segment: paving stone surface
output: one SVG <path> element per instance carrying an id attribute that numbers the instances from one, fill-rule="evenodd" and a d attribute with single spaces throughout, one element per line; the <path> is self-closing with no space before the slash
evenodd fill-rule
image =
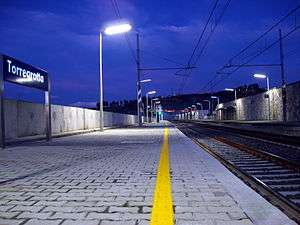
<path id="1" fill-rule="evenodd" d="M 0 225 L 10 224 L 33 225 L 148 225 L 150 220 L 157 168 L 163 139 L 163 126 L 155 127 L 119 129 L 107 130 L 100 134 L 98 132 L 55 139 L 49 144 L 41 142 L 8 148 L 0 151 Z M 197 153 L 202 149 L 191 149 L 186 137 L 175 128 L 169 128 L 170 160 L 175 221 L 175 225 L 249 225 L 253 223 L 222 184 L 207 167 L 204 159 Z"/>
<path id="2" fill-rule="evenodd" d="M 176 224 L 181 225 L 198 225 L 203 224 L 207 225 L 226 224 L 243 224 L 247 225 L 253 224 L 248 217 L 239 206 L 237 202 L 229 195 L 226 189 L 222 184 L 206 166 L 204 161 L 195 150 L 188 147 L 191 145 L 187 145 L 186 137 L 181 134 L 177 129 L 172 129 L 169 136 L 170 148 L 170 156 L 172 172 L 173 203 L 175 210 L 175 216 Z M 198 151 L 202 151 L 201 149 L 197 149 Z"/>
<path id="3" fill-rule="evenodd" d="M 50 144 L 42 142 L 14 147 L 10 147 L 0 152 L 0 224 L 23 224 L 27 225 L 36 224 L 42 225 L 75 224 L 81 225 L 130 224 L 149 224 L 156 173 L 156 169 L 163 138 L 163 128 L 148 128 L 146 129 L 118 129 L 108 130 L 101 134 L 95 133 L 73 136 L 56 139 Z"/>

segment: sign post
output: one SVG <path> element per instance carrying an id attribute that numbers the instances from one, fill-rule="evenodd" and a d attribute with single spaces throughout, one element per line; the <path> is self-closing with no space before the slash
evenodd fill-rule
<path id="1" fill-rule="evenodd" d="M 49 77 L 48 78 L 48 91 L 45 91 L 45 108 L 46 126 L 46 135 L 47 141 L 50 141 L 52 137 L 51 130 L 52 130 L 51 123 L 51 91 L 51 85 Z"/>
<path id="2" fill-rule="evenodd" d="M 5 128 L 4 111 L 4 85 L 3 68 L 3 58 L 1 54 L 0 56 L 0 147 L 3 148 L 5 147 Z"/>
<path id="3" fill-rule="evenodd" d="M 0 147 L 3 148 L 5 147 L 5 123 L 4 112 L 5 108 L 4 99 L 4 81 L 5 81 L 28 87 L 39 89 L 45 92 L 45 106 L 46 128 L 46 135 L 47 141 L 51 141 L 51 95 L 50 82 L 47 71 L 41 69 L 24 63 L 11 57 L 4 55 L 0 55 Z"/>

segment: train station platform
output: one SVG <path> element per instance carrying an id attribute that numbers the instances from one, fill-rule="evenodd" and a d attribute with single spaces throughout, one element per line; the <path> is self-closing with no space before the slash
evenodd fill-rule
<path id="1" fill-rule="evenodd" d="M 160 124 L 153 124 L 140 128 L 127 128 L 107 130 L 101 133 L 97 132 L 58 138 L 49 143 L 44 142 L 24 143 L 18 146 L 12 146 L 0 151 L 0 224 L 39 225 L 179 225 L 292 225 L 296 224 L 278 209 L 269 203 L 230 172 L 214 158 L 188 138 L 170 123 L 165 122 Z"/>

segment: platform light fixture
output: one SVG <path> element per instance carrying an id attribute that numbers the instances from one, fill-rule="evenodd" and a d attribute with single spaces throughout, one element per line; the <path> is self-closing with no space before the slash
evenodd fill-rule
<path id="1" fill-rule="evenodd" d="M 255 79 L 256 78 L 260 78 L 265 79 L 267 76 L 263 74 L 254 74 Z"/>
<path id="2" fill-rule="evenodd" d="M 211 104 L 210 100 L 203 100 L 204 102 L 208 102 L 208 108 L 210 114 L 211 112 Z"/>
<path id="3" fill-rule="evenodd" d="M 225 92 L 226 91 L 234 92 L 235 98 L 236 101 L 237 99 L 237 94 L 236 89 L 230 88 L 225 88 Z"/>
<path id="4" fill-rule="evenodd" d="M 141 84 L 148 83 L 152 81 L 152 79 L 143 79 L 145 80 L 140 80 L 139 84 L 140 83 L 140 85 L 137 84 L 137 86 L 140 86 L 140 92 L 142 96 L 142 85 Z M 144 109 L 143 110 L 144 112 Z"/>
<path id="5" fill-rule="evenodd" d="M 218 105 L 220 102 L 219 101 L 219 97 L 215 96 L 211 96 L 212 99 L 217 99 Z"/>
<path id="6" fill-rule="evenodd" d="M 217 99 L 217 105 L 221 104 L 220 103 L 219 97 L 215 96 L 211 96 L 212 99 Z M 217 109 L 217 106 L 216 107 Z"/>
<path id="7" fill-rule="evenodd" d="M 198 106 L 200 106 L 200 117 L 202 120 L 203 114 L 203 107 L 202 103 L 198 102 L 195 104 Z M 198 120 L 199 118 L 199 110 L 198 112 Z"/>
<path id="8" fill-rule="evenodd" d="M 149 95 L 156 94 L 156 91 L 150 91 L 146 93 Z"/>
<path id="9" fill-rule="evenodd" d="M 145 80 L 141 80 L 140 83 L 147 83 L 153 81 L 150 79 L 143 79 Z"/>
<path id="10" fill-rule="evenodd" d="M 262 79 L 266 79 L 267 89 L 269 92 L 270 88 L 269 81 L 269 77 L 267 75 L 263 74 L 255 74 L 253 75 L 255 78 Z"/>
<path id="11" fill-rule="evenodd" d="M 104 31 L 105 34 L 108 35 L 113 35 L 118 34 L 125 33 L 131 30 L 132 28 L 132 26 L 130 24 L 126 23 L 122 24 L 118 24 L 106 27 Z"/>
<path id="12" fill-rule="evenodd" d="M 153 116 L 155 116 L 157 122 L 157 115 L 158 117 L 157 110 L 157 105 L 161 104 L 160 103 L 160 98 L 155 98 L 151 99 L 151 106 L 153 107 L 152 110 Z"/>
<path id="13" fill-rule="evenodd" d="M 148 103 L 149 99 L 149 95 L 152 95 L 157 93 L 155 92 L 157 91 L 153 90 L 146 93 L 146 119 L 149 124 L 149 114 L 148 116 L 149 112 Z"/>
<path id="14" fill-rule="evenodd" d="M 263 74 L 256 74 L 252 75 L 256 78 L 261 79 L 266 79 L 267 91 L 268 95 L 269 95 L 270 86 L 269 81 L 269 77 L 267 75 Z M 271 111 L 270 107 L 271 109 L 270 104 L 270 96 L 268 96 L 268 115 L 268 119 L 271 120 L 271 112 L 269 111 Z"/>
<path id="15" fill-rule="evenodd" d="M 124 33 L 130 31 L 132 27 L 131 26 L 130 24 L 126 23 L 125 24 L 121 24 L 110 26 L 105 28 L 103 32 L 101 31 L 100 30 L 99 39 L 99 77 L 100 95 L 99 102 L 100 122 L 100 131 L 103 131 L 104 129 L 104 121 L 103 102 L 103 33 L 106 35 L 112 35 Z"/>
<path id="16" fill-rule="evenodd" d="M 202 103 L 198 102 L 195 104 L 198 105 L 202 108 L 200 109 L 203 110 L 203 107 Z"/>

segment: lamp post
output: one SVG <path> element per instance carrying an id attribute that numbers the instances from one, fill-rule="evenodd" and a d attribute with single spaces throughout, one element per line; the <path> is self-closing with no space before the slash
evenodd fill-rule
<path id="1" fill-rule="evenodd" d="M 202 103 L 199 103 L 199 102 L 195 104 L 200 106 L 200 110 L 203 110 L 203 106 Z"/>
<path id="2" fill-rule="evenodd" d="M 186 108 L 182 111 L 184 111 L 183 116 L 184 118 L 182 119 L 186 120 L 186 116 L 187 108 Z"/>
<path id="3" fill-rule="evenodd" d="M 234 92 L 235 100 L 236 102 L 237 98 L 237 94 L 236 89 L 229 88 L 225 88 L 225 92 L 226 91 Z"/>
<path id="4" fill-rule="evenodd" d="M 212 99 L 217 99 L 217 104 L 215 108 L 216 111 L 217 109 L 217 107 L 220 103 L 219 97 L 215 96 L 211 96 Z"/>
<path id="5" fill-rule="evenodd" d="M 235 119 L 238 119 L 239 117 L 239 109 L 237 103 L 237 90 L 235 89 L 229 88 L 225 88 L 225 92 L 226 91 L 234 92 L 235 100 L 235 104 L 234 102 L 235 108 L 235 113 L 236 111 L 235 115 Z"/>
<path id="6" fill-rule="evenodd" d="M 254 78 L 262 79 L 266 79 L 266 83 L 268 96 L 268 119 L 271 120 L 270 105 L 270 98 L 269 94 L 270 86 L 269 77 L 267 75 L 263 74 L 254 74 L 254 76 L 253 74 Z"/>
<path id="7" fill-rule="evenodd" d="M 155 91 L 150 91 L 146 93 L 146 117 L 148 124 L 149 122 L 149 118 L 148 111 L 149 113 L 148 109 L 149 111 L 148 106 L 148 101 L 149 95 L 155 94 L 157 92 Z"/>
<path id="8" fill-rule="evenodd" d="M 161 102 L 160 101 L 156 101 L 154 102 L 155 108 L 155 117 L 157 122 L 159 122 L 159 116 L 157 110 L 158 107 Z"/>
<path id="9" fill-rule="evenodd" d="M 220 103 L 219 97 L 215 96 L 211 96 L 212 99 L 217 99 L 217 105 L 221 104 Z"/>
<path id="10" fill-rule="evenodd" d="M 191 107 L 191 113 L 192 119 L 196 119 L 195 116 L 196 116 L 195 113 L 197 112 L 195 112 L 197 109 L 196 105 L 193 104 Z"/>
<path id="11" fill-rule="evenodd" d="M 188 119 L 191 119 L 192 117 L 192 112 L 191 107 L 187 107 L 188 111 Z"/>
<path id="12" fill-rule="evenodd" d="M 195 104 L 200 106 L 200 110 L 201 114 L 200 117 L 202 118 L 203 107 L 202 103 L 197 102 L 197 103 Z M 199 111 L 198 113 L 198 120 L 199 118 Z"/>
<path id="13" fill-rule="evenodd" d="M 142 103 L 142 84 L 148 83 L 152 81 L 152 79 L 143 79 L 145 80 L 140 80 L 137 84 L 137 100 L 138 106 L 137 104 L 138 110 L 138 116 L 141 121 L 141 123 L 139 123 L 139 126 L 141 126 L 142 122 L 142 118 L 140 118 L 142 116 L 139 117 L 139 115 L 141 115 L 141 112 L 145 112 L 144 106 Z M 143 105 L 140 105 L 138 104 L 142 104 Z M 139 94 L 140 92 L 140 96 Z"/>
<path id="14" fill-rule="evenodd" d="M 151 121 L 154 116 L 156 117 L 156 105 L 158 101 L 160 104 L 159 99 L 160 98 L 155 98 L 151 99 L 151 110 L 152 108 L 151 113 Z"/>
<path id="15" fill-rule="evenodd" d="M 100 131 L 103 131 L 104 127 L 104 122 L 103 103 L 103 32 L 101 31 L 99 35 L 99 80 L 100 92 L 99 103 L 100 123 Z M 125 24 L 120 24 L 112 26 L 105 28 L 104 33 L 106 35 L 112 35 L 124 33 L 130 31 L 132 27 L 131 26 L 131 25 L 127 23 Z"/>
<path id="16" fill-rule="evenodd" d="M 263 74 L 255 74 L 253 75 L 255 78 L 262 79 L 266 79 L 267 92 L 268 91 L 270 90 L 269 77 L 267 75 Z"/>
<path id="17" fill-rule="evenodd" d="M 212 99 L 217 99 L 217 103 L 219 106 L 220 101 L 219 103 L 219 97 L 215 96 L 211 96 Z"/>
<path id="18" fill-rule="evenodd" d="M 208 102 L 208 106 L 209 114 L 211 113 L 211 104 L 210 100 L 203 100 L 204 102 Z"/>

